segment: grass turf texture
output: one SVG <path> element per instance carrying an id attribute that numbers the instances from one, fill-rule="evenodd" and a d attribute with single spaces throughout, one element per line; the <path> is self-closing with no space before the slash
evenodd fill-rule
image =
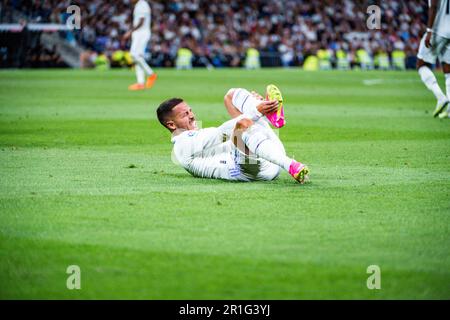
<path id="1" fill-rule="evenodd" d="M 127 85 L 134 80 L 132 71 L 0 71 L 0 174 L 0 298 L 250 299 L 347 298 L 382 299 L 401 298 L 450 299 L 450 148 L 450 120 L 435 120 L 430 115 L 436 103 L 415 72 L 327 72 L 307 73 L 297 70 L 260 70 L 183 71 L 159 70 L 159 80 L 151 91 L 127 92 Z M 238 183 L 194 178 L 170 161 L 171 145 L 169 135 L 156 120 L 155 109 L 162 100 L 174 96 L 183 97 L 190 103 L 204 127 L 218 125 L 228 119 L 222 98 L 229 87 L 244 87 L 262 92 L 269 82 L 281 87 L 285 100 L 287 125 L 278 132 L 289 154 L 310 165 L 312 183 L 301 187 L 285 172 L 274 182 Z M 381 290 L 368 290 L 366 268 L 373 263 L 381 267 Z M 81 268 L 81 290 L 68 290 L 66 268 L 73 263 Z"/>

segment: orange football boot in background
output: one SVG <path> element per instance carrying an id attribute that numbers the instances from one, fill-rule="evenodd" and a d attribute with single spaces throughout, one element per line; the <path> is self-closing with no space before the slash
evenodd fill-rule
<path id="1" fill-rule="evenodd" d="M 149 88 L 148 89 L 152 87 L 153 86 L 155 81 L 156 81 L 157 77 L 156 73 L 154 73 L 148 77 L 145 85 L 145 88 Z"/>
<path id="2" fill-rule="evenodd" d="M 132 91 L 143 90 L 145 89 L 145 85 L 144 84 L 136 83 L 131 85 L 127 88 Z"/>

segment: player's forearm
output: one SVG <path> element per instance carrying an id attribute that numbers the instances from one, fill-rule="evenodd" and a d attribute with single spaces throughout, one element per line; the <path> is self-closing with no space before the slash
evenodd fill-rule
<path id="1" fill-rule="evenodd" d="M 242 114 L 237 117 L 227 121 L 215 129 L 215 133 L 207 136 L 202 141 L 201 149 L 204 150 L 214 147 L 223 143 L 224 141 L 224 136 L 229 138 L 235 127 L 237 122 L 243 118 L 248 118 L 246 115 Z"/>
<path id="2" fill-rule="evenodd" d="M 217 128 L 218 129 L 220 133 L 229 133 L 233 130 L 236 125 L 237 121 L 238 121 L 243 118 L 247 118 L 249 117 L 243 114 L 239 114 L 238 116 L 232 119 L 227 121 Z"/>
<path id="3" fill-rule="evenodd" d="M 224 123 L 220 126 L 214 129 L 202 130 L 198 131 L 197 134 L 194 133 L 190 141 L 190 147 L 183 149 L 183 155 L 185 159 L 190 159 L 203 154 L 212 148 L 214 148 L 220 145 L 229 138 L 235 126 L 237 121 L 241 119 L 245 115 L 241 115 Z"/>
<path id="4" fill-rule="evenodd" d="M 224 103 L 228 113 L 229 113 L 232 118 L 235 118 L 241 115 L 242 113 L 233 105 L 232 100 L 232 96 L 227 94 L 224 99 Z"/>
<path id="5" fill-rule="evenodd" d="M 431 4 L 428 11 L 428 19 L 427 28 L 427 32 L 431 30 L 432 30 L 434 23 L 437 11 L 437 5 L 438 0 L 431 0 Z"/>
<path id="6" fill-rule="evenodd" d="M 132 33 L 142 27 L 144 23 L 144 18 L 141 18 L 136 26 L 132 26 L 130 32 L 131 30 L 131 34 Z"/>

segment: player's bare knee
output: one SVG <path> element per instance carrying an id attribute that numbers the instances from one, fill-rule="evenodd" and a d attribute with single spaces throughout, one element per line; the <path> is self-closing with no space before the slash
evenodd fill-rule
<path id="1" fill-rule="evenodd" d="M 231 88 L 231 90 L 230 88 L 226 94 L 225 93 L 224 100 L 230 99 L 228 100 L 232 100 L 234 93 L 236 89 L 235 88 Z"/>
<path id="2" fill-rule="evenodd" d="M 419 59 L 418 58 L 416 64 L 416 68 L 418 71 L 421 67 L 426 66 L 430 68 L 431 68 L 431 64 L 428 63 L 423 60 Z"/>
<path id="3" fill-rule="evenodd" d="M 416 64 L 416 68 L 417 70 L 421 68 L 424 64 L 422 60 L 418 59 L 417 58 Z"/>

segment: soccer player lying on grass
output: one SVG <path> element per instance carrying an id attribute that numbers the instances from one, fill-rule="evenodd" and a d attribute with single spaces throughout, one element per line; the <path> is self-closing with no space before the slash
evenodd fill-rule
<path id="1" fill-rule="evenodd" d="M 283 100 L 279 89 L 273 85 L 268 85 L 265 100 L 259 94 L 240 88 L 230 89 L 224 99 L 225 107 L 233 119 L 228 121 L 217 127 L 198 129 L 195 116 L 190 107 L 186 102 L 178 98 L 173 98 L 165 101 L 157 108 L 157 115 L 159 122 L 172 133 L 173 154 L 182 167 L 194 176 L 239 181 L 273 180 L 278 177 L 281 168 L 285 169 L 294 179 L 303 184 L 307 180 L 308 168 L 303 164 L 287 156 L 283 145 L 268 123 L 269 122 L 275 127 L 280 128 L 285 124 L 283 104 Z"/>

